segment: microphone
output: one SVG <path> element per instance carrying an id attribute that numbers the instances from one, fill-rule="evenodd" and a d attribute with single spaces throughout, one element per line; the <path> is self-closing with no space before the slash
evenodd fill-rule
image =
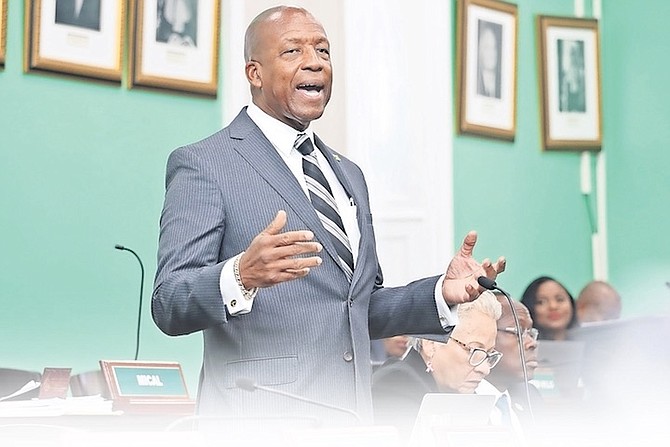
<path id="1" fill-rule="evenodd" d="M 514 307 L 512 298 L 507 292 L 499 287 L 495 281 L 485 276 L 479 276 L 477 279 L 478 284 L 485 289 L 492 291 L 496 290 L 503 294 L 509 303 L 518 337 L 518 343 L 519 353 L 524 379 L 524 387 L 526 396 L 527 406 L 532 421 L 535 422 L 534 414 L 532 410 L 532 406 L 530 398 L 530 392 L 528 380 L 528 374 L 526 365 L 525 352 L 523 341 L 523 335 L 517 313 Z"/>
<path id="2" fill-rule="evenodd" d="M 249 392 L 253 392 L 256 390 L 260 390 L 275 394 L 295 400 L 311 404 L 317 406 L 330 409 L 349 414 L 355 418 L 360 423 L 362 422 L 360 416 L 353 410 L 314 400 L 308 398 L 284 391 L 260 385 L 259 385 L 252 379 L 245 377 L 238 377 L 235 382 L 236 386 L 239 388 Z"/>
<path id="3" fill-rule="evenodd" d="M 141 315 L 142 311 L 143 291 L 144 276 L 145 274 L 143 263 L 137 253 L 131 249 L 119 244 L 115 244 L 115 249 L 122 251 L 127 251 L 133 254 L 137 260 L 140 266 L 141 272 L 139 300 L 138 318 L 137 322 L 136 341 L 135 355 L 134 360 L 138 360 L 140 340 Z"/>

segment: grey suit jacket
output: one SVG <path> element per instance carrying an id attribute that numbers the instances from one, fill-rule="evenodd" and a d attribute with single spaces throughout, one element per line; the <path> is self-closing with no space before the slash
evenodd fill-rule
<path id="1" fill-rule="evenodd" d="M 329 236 L 299 184 L 270 142 L 248 116 L 244 108 L 229 126 L 201 141 L 175 150 L 169 157 L 166 176 L 166 193 L 161 223 L 157 271 L 152 302 L 152 316 L 160 329 L 171 336 L 203 331 L 204 337 L 204 354 L 197 405 L 201 414 L 322 414 L 324 418 L 336 417 L 337 412 L 321 413 L 319 408 L 259 391 L 252 393 L 236 388 L 235 381 L 242 376 L 260 384 L 357 411 L 365 422 L 371 418 L 371 394 L 370 337 L 379 338 L 400 334 L 443 332 L 434 301 L 434 289 L 439 276 L 416 281 L 404 287 L 384 288 L 375 248 L 375 242 L 366 184 L 362 172 L 354 163 L 333 151 L 316 137 L 316 144 L 328 160 L 340 181 L 357 206 L 357 219 L 361 235 L 358 259 L 351 285 L 346 279 Z M 232 317 L 228 315 L 220 294 L 219 277 L 224 262 L 246 249 L 254 237 L 264 229 L 281 208 L 288 213 L 286 231 L 310 229 L 324 248 L 322 265 L 312 270 L 307 277 L 260 290 L 249 314 Z"/>

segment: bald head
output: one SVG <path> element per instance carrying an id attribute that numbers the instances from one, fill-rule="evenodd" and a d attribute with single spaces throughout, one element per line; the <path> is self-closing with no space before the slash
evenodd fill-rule
<path id="1" fill-rule="evenodd" d="M 617 319 L 621 316 L 621 298 L 615 289 L 607 283 L 602 281 L 592 281 L 581 291 L 576 302 L 577 315 L 580 322 L 593 322 Z"/>
<path id="2" fill-rule="evenodd" d="M 501 304 L 502 314 L 498 322 L 498 328 L 514 327 L 514 319 L 507 299 L 503 294 L 496 293 L 496 297 L 500 304 Z M 527 324 L 528 327 L 532 327 L 532 319 L 529 311 L 527 307 L 519 301 L 513 300 L 514 310 L 515 310 L 520 321 Z"/>
<path id="3" fill-rule="evenodd" d="M 287 17 L 294 14 L 301 14 L 312 19 L 316 22 L 316 19 L 306 10 L 302 8 L 280 5 L 266 10 L 262 12 L 252 20 L 247 29 L 245 35 L 244 51 L 245 63 L 255 58 L 263 44 L 263 42 L 261 30 L 271 23 L 279 23 Z"/>

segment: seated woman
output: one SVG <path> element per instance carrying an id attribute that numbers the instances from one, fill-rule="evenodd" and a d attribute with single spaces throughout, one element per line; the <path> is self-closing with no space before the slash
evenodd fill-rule
<path id="1" fill-rule="evenodd" d="M 577 325 L 575 301 L 571 295 L 563 285 L 551 277 L 543 276 L 531 282 L 524 292 L 521 301 L 529 310 L 535 327 L 539 332 L 539 339 L 552 340 L 565 340 L 569 330 Z"/>
<path id="2" fill-rule="evenodd" d="M 459 305 L 457 313 L 459 320 L 451 334 L 423 336 L 411 339 L 412 347 L 401 360 L 386 364 L 374 373 L 372 390 L 376 424 L 395 425 L 404 436 L 409 435 L 423 398 L 426 393 L 444 392 L 449 393 L 472 394 L 482 380 L 498 362 L 503 355 L 494 350 L 497 331 L 496 321 L 501 316 L 501 306 L 493 294 L 487 291 L 473 302 Z"/>

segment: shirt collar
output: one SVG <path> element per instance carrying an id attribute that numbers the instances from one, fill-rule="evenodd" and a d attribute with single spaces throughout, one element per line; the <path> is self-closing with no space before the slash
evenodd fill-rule
<path id="1" fill-rule="evenodd" d="M 252 102 L 248 105 L 247 114 L 279 152 L 287 157 L 293 149 L 293 145 L 299 133 L 305 133 L 314 141 L 313 132 L 310 125 L 305 131 L 301 132 L 272 117 L 259 108 L 259 107 Z"/>
<path id="2" fill-rule="evenodd" d="M 475 390 L 475 394 L 491 395 L 496 396 L 497 400 L 502 394 L 506 394 L 506 391 L 502 393 L 492 384 L 483 378 Z"/>

